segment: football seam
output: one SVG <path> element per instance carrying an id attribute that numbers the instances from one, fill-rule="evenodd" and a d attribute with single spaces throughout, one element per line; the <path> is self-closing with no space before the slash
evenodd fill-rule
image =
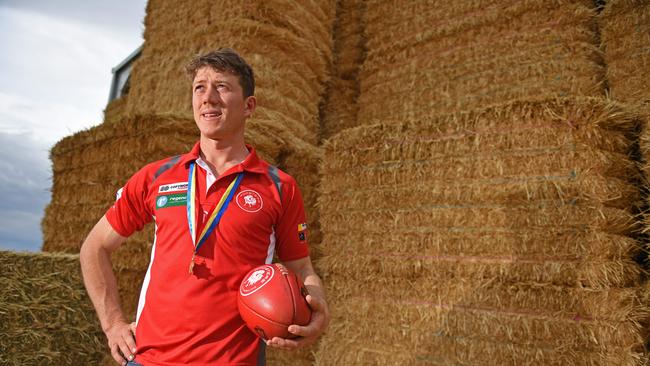
<path id="1" fill-rule="evenodd" d="M 270 319 L 263 315 L 259 313 L 254 309 L 244 302 L 240 303 L 244 306 L 257 316 L 265 320 L 275 324 L 278 325 L 287 327 L 291 324 L 284 324 L 274 320 Z"/>
<path id="2" fill-rule="evenodd" d="M 289 288 L 290 296 L 292 303 L 292 321 L 295 323 L 297 315 L 297 305 L 296 300 L 294 294 L 294 287 L 291 285 L 293 284 L 289 276 L 285 276 L 286 282 L 287 283 Z M 296 278 L 295 276 L 294 274 L 294 278 Z"/>

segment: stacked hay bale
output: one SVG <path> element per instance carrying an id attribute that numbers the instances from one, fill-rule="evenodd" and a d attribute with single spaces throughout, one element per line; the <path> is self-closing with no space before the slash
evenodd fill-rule
<path id="1" fill-rule="evenodd" d="M 650 103 L 650 89 L 647 75 L 650 70 L 650 1 L 644 0 L 611 0 L 606 2 L 600 18 L 602 48 L 604 52 L 604 58 L 607 65 L 607 70 L 606 74 L 611 98 L 631 104 Z"/>
<path id="2" fill-rule="evenodd" d="M 642 364 L 644 333 L 639 325 L 648 314 L 640 295 L 641 269 L 633 259 L 642 247 L 636 238 L 640 174 L 632 158 L 640 116 L 623 106 L 585 97 L 605 96 L 603 61 L 597 46 L 596 12 L 593 1 L 527 1 L 523 2 L 469 1 L 445 3 L 369 1 L 364 14 L 366 55 L 359 76 L 358 128 L 343 131 L 325 143 L 320 199 L 325 253 L 319 264 L 326 277 L 334 319 L 329 333 L 322 339 L 316 358 L 318 364 L 574 364 L 579 365 Z"/>
<path id="3" fill-rule="evenodd" d="M 126 108 L 128 101 L 128 95 L 124 95 L 117 99 L 113 100 L 109 102 L 104 110 L 104 123 L 112 123 L 120 120 L 126 117 Z"/>
<path id="4" fill-rule="evenodd" d="M 650 116 L 650 92 L 647 74 L 650 69 L 650 2 L 641 0 L 613 0 L 607 2 L 600 16 L 601 36 L 602 47 L 607 67 L 606 74 L 611 98 L 638 108 L 646 117 L 646 121 Z M 642 128 L 641 145 L 642 154 L 645 162 L 650 161 L 650 132 L 645 124 Z M 647 177 L 650 172 L 650 168 L 646 164 L 644 168 Z"/>
<path id="5" fill-rule="evenodd" d="M 325 138 L 331 136 L 344 129 L 356 126 L 357 108 L 356 101 L 359 95 L 359 83 L 358 79 L 359 69 L 363 62 L 364 53 L 363 22 L 363 13 L 365 9 L 365 3 L 359 0 L 339 0 L 335 25 L 333 30 L 334 46 L 334 62 L 332 76 L 327 86 L 328 91 L 322 110 L 322 127 L 321 136 Z"/>
<path id="6" fill-rule="evenodd" d="M 72 255 L 36 253 L 21 253 L 0 251 L 0 340 L 0 365 L 19 365 L 36 364 L 40 365 L 95 364 L 102 359 L 104 338 L 93 308 L 82 283 L 78 256 Z"/>
<path id="7" fill-rule="evenodd" d="M 640 176 L 629 154 L 638 117 L 621 107 L 596 99 L 575 98 L 535 102 L 515 102 L 481 111 L 403 122 L 389 119 L 382 124 L 358 127 L 339 134 L 327 141 L 322 168 L 322 194 L 320 198 L 325 253 L 320 265 L 326 276 L 333 317 L 330 332 L 322 339 L 316 359 L 319 364 L 374 364 L 378 365 L 432 363 L 444 365 L 522 364 L 535 365 L 564 364 L 579 365 L 642 364 L 643 335 L 638 322 L 645 316 L 639 299 L 640 269 L 632 258 L 640 249 L 632 234 L 637 226 L 632 212 L 640 199 L 635 183 Z"/>
<path id="8" fill-rule="evenodd" d="M 639 159 L 645 178 L 645 225 L 644 230 L 647 234 L 650 224 L 650 217 L 647 210 L 650 205 L 650 199 L 647 194 L 649 185 L 646 178 L 650 176 L 650 131 L 647 124 L 650 119 L 650 92 L 647 74 L 650 70 L 650 1 L 644 0 L 611 0 L 606 2 L 600 15 L 601 43 L 607 68 L 606 76 L 609 89 L 609 95 L 612 99 L 626 103 L 633 108 L 637 108 L 640 114 L 644 117 L 644 121 L 640 128 L 640 148 Z M 639 257 L 648 269 L 648 258 L 647 253 Z M 650 306 L 649 298 L 646 291 L 645 301 L 646 306 Z M 646 289 L 650 285 L 646 282 Z"/>
<path id="9" fill-rule="evenodd" d="M 550 96 L 569 96 L 574 95 L 597 96 L 603 95 L 603 71 L 601 57 L 596 46 L 597 38 L 596 13 L 591 0 L 566 0 L 550 1 L 532 0 L 511 2 L 493 1 L 471 1 L 439 2 L 434 5 L 425 2 L 373 1 L 367 3 L 365 15 L 366 57 L 360 73 L 360 88 L 358 120 L 361 125 L 383 120 L 401 121 L 414 120 L 436 114 L 474 109 L 514 99 L 538 99 Z"/>

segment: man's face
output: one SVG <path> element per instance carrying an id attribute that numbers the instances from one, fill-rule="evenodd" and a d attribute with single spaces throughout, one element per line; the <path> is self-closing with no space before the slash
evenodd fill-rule
<path id="1" fill-rule="evenodd" d="M 253 96 L 245 98 L 237 76 L 227 71 L 222 72 L 206 66 L 198 70 L 192 84 L 192 95 L 193 115 L 202 136 L 212 139 L 221 140 L 235 137 L 239 134 L 243 135 L 245 119 L 251 115 L 255 108 L 256 101 Z"/>

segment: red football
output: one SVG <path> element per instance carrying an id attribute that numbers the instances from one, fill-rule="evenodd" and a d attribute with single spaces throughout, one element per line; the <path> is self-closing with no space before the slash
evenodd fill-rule
<path id="1" fill-rule="evenodd" d="M 292 324 L 303 325 L 308 324 L 311 318 L 311 310 L 305 298 L 307 291 L 300 278 L 281 264 L 271 264 L 257 267 L 250 271 L 241 282 L 238 298 L 238 307 L 241 316 L 249 328 L 263 339 L 267 340 L 277 336 L 283 338 L 294 338 L 297 337 L 288 331 L 288 326 Z"/>

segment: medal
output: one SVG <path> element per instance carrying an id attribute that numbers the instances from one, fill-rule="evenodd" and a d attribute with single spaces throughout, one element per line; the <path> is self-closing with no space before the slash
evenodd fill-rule
<path id="1" fill-rule="evenodd" d="M 239 173 L 227 188 L 217 205 L 213 210 L 208 219 L 197 241 L 196 234 L 196 216 L 195 212 L 196 196 L 196 175 L 195 162 L 190 162 L 188 177 L 187 202 L 187 212 L 189 231 L 191 236 L 194 249 L 189 267 L 189 274 L 192 275 L 195 262 L 195 256 L 201 246 L 216 227 L 229 204 L 243 177 L 243 172 Z"/>
<path id="2" fill-rule="evenodd" d="M 193 253 L 189 267 L 189 274 L 192 275 L 193 273 L 194 263 L 195 253 Z"/>

